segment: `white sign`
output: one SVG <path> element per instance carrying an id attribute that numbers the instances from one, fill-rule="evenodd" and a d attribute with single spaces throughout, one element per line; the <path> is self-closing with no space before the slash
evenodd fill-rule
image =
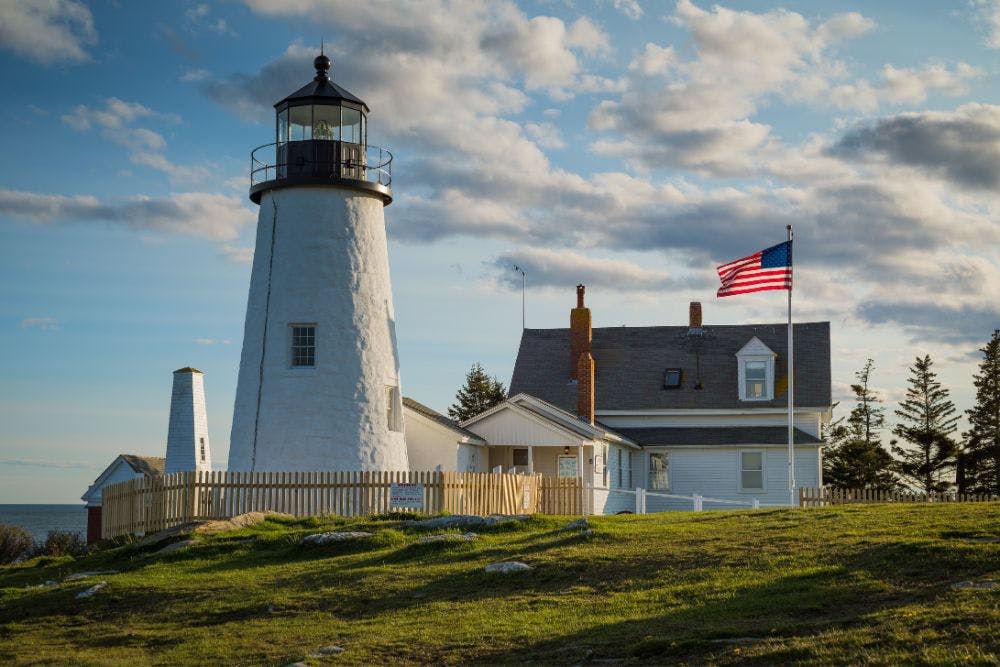
<path id="1" fill-rule="evenodd" d="M 523 491 L 522 506 L 522 510 L 528 510 L 531 506 L 531 490 L 526 480 Z"/>
<path id="2" fill-rule="evenodd" d="M 424 509 L 424 485 L 420 483 L 391 483 L 391 490 L 390 505 L 392 508 L 413 509 Z"/>

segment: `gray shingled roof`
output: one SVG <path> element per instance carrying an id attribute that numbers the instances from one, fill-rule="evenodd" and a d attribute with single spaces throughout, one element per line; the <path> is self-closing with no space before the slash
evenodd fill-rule
<path id="1" fill-rule="evenodd" d="M 456 422 L 427 406 L 422 404 L 411 398 L 403 396 L 403 402 L 404 406 L 418 413 L 477 442 L 485 444 L 485 440 L 480 436 L 466 429 L 459 426 Z"/>
<path id="2" fill-rule="evenodd" d="M 644 446 L 665 445 L 778 445 L 787 444 L 787 426 L 775 426 L 773 427 L 692 427 L 616 428 L 617 432 Z M 823 441 L 799 429 L 794 430 L 794 440 L 796 445 L 822 445 Z"/>
<path id="3" fill-rule="evenodd" d="M 165 464 L 165 458 L 161 457 L 144 456 L 125 454 L 121 454 L 121 458 L 132 467 L 135 472 L 149 476 L 160 476 L 164 474 Z"/>
<path id="4" fill-rule="evenodd" d="M 595 410 L 696 409 L 730 409 L 754 407 L 787 407 L 787 390 L 777 392 L 774 401 L 743 402 L 739 400 L 736 352 L 755 336 L 776 353 L 776 383 L 779 389 L 787 385 L 787 325 L 783 324 L 705 326 L 701 336 L 690 336 L 687 326 L 593 328 L 592 352 L 595 359 Z M 568 381 L 570 368 L 569 329 L 524 329 L 510 387 L 510 396 L 527 392 L 571 412 L 576 408 L 576 386 Z M 804 407 L 826 407 L 831 405 L 830 332 L 829 322 L 795 324 L 795 404 Z M 682 368 L 682 386 L 677 389 L 663 389 L 663 375 L 667 368 Z M 694 389 L 699 379 L 703 389 Z"/>

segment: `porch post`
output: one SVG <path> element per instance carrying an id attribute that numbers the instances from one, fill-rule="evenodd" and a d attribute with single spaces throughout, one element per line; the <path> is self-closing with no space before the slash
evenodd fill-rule
<path id="1" fill-rule="evenodd" d="M 530 443 L 528 446 L 528 474 L 534 474 L 533 457 L 533 447 Z"/>

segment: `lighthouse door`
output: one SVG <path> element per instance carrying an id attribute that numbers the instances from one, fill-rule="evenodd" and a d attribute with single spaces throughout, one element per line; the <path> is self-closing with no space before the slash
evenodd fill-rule
<path id="1" fill-rule="evenodd" d="M 347 142 L 340 142 L 341 152 L 341 169 L 342 177 L 345 178 L 364 180 L 363 170 L 363 166 L 361 145 Z"/>

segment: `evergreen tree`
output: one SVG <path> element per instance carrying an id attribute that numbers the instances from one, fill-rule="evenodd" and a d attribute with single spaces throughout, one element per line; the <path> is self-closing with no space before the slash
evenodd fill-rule
<path id="1" fill-rule="evenodd" d="M 857 383 L 850 386 L 858 402 L 845 421 L 840 419 L 832 425 L 827 436 L 828 447 L 824 457 L 824 482 L 837 488 L 891 490 L 899 486 L 896 477 L 891 469 L 893 462 L 891 455 L 881 444 L 880 433 L 884 425 L 884 410 L 878 397 L 869 386 L 870 375 L 873 368 L 873 360 L 869 358 L 864 368 L 856 373 Z"/>
<path id="2" fill-rule="evenodd" d="M 506 400 L 506 388 L 496 377 L 490 378 L 480 364 L 476 362 L 466 376 L 465 385 L 456 392 L 456 401 L 448 410 L 449 417 L 460 422 L 470 418 Z"/>
<path id="3" fill-rule="evenodd" d="M 892 451 L 897 457 L 896 470 L 904 479 L 917 485 L 926 493 L 937 492 L 947 489 L 950 484 L 942 479 L 943 474 L 955 465 L 958 447 L 950 435 L 955 431 L 958 418 L 954 404 L 948 397 L 949 391 L 942 387 L 931 367 L 933 363 L 929 355 L 917 357 L 910 369 L 909 386 L 905 398 L 894 412 L 900 420 L 893 430 L 894 434 L 910 445 L 902 446 L 893 441 Z"/>
<path id="4" fill-rule="evenodd" d="M 959 492 L 1000 494 L 1000 330 L 995 330 L 989 342 L 981 350 L 984 356 L 979 368 L 980 372 L 973 377 L 976 390 L 976 402 L 973 408 L 966 411 L 970 424 L 970 429 L 964 433 L 965 447 L 961 457 Z"/>

